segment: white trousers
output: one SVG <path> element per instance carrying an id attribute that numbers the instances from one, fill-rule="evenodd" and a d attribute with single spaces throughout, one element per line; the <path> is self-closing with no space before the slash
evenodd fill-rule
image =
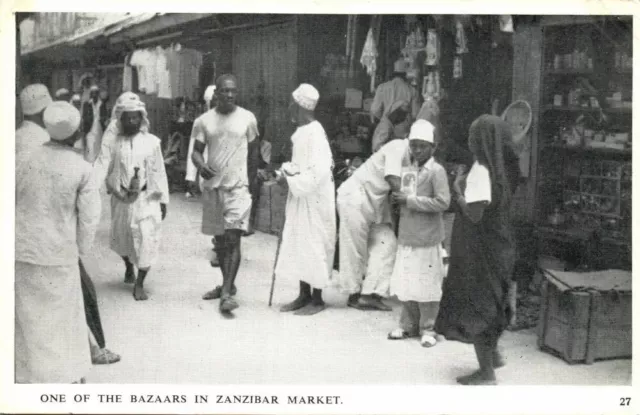
<path id="1" fill-rule="evenodd" d="M 340 218 L 339 236 L 340 266 L 339 278 L 338 280 L 341 290 L 349 294 L 359 293 L 365 295 L 376 294 L 386 298 L 389 294 L 390 280 L 395 261 L 397 243 L 395 235 L 389 224 L 374 224 L 374 211 L 363 192 L 349 192 L 349 194 L 338 194 L 338 210 Z"/>

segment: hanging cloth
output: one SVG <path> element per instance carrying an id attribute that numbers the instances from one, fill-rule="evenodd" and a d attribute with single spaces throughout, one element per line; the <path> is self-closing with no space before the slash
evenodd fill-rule
<path id="1" fill-rule="evenodd" d="M 378 54 L 375 38 L 374 40 L 373 28 L 370 28 L 368 32 L 367 36 L 360 60 L 360 63 L 367 69 L 367 73 L 370 77 L 371 80 L 370 85 L 370 90 L 372 93 L 375 92 L 375 86 L 376 68 L 377 70 L 376 62 Z"/>
<path id="2" fill-rule="evenodd" d="M 434 66 L 438 65 L 439 61 L 440 53 L 439 40 L 436 29 L 429 29 L 427 34 L 426 51 L 426 58 L 425 65 L 430 66 Z"/>
<path id="3" fill-rule="evenodd" d="M 456 19 L 456 54 L 463 54 L 469 52 L 467 45 L 467 41 L 463 23 L 460 19 Z"/>

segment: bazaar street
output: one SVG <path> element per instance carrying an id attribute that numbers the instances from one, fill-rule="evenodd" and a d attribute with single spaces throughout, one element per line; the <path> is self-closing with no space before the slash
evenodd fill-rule
<path id="1" fill-rule="evenodd" d="M 226 319 L 219 314 L 216 301 L 202 301 L 201 296 L 221 280 L 220 271 L 209 266 L 211 247 L 210 238 L 200 234 L 201 206 L 199 199 L 185 199 L 183 195 L 174 192 L 163 229 L 161 257 L 157 266 L 151 270 L 145 286 L 150 296 L 147 302 L 134 302 L 130 286 L 123 283 L 124 264 L 109 248 L 109 205 L 107 196 L 103 196 L 103 213 L 93 253 L 85 263 L 96 285 L 108 348 L 122 356 L 122 361 L 113 365 L 93 367 L 87 378 L 87 383 L 238 384 L 455 384 L 455 378 L 474 369 L 477 365 L 472 347 L 455 342 L 444 342 L 431 349 L 422 348 L 417 340 L 389 341 L 386 334 L 397 325 L 399 308 L 395 303 L 393 313 L 359 311 L 345 307 L 346 297 L 333 290 L 327 290 L 326 300 L 330 307 L 318 315 L 306 318 L 278 312 L 278 306 L 294 298 L 297 293 L 297 282 L 277 280 L 273 308 L 267 306 L 272 269 L 277 242 L 276 236 L 259 233 L 243 239 L 243 256 L 238 279 L 238 299 L 240 306 L 233 319 Z M 562 360 L 537 350 L 535 330 L 506 332 L 501 341 L 508 365 L 496 372 L 501 385 L 622 385 L 631 383 L 631 363 L 627 360 L 597 362 L 593 365 L 569 365 Z"/>

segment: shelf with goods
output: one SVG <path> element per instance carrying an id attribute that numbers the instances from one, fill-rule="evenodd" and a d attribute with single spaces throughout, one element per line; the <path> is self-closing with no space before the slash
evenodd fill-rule
<path id="1" fill-rule="evenodd" d="M 559 240 L 566 242 L 588 240 L 595 232 L 603 242 L 629 247 L 631 236 L 631 90 L 631 31 L 622 30 L 618 22 L 612 20 L 599 25 L 586 24 L 546 27 L 544 33 L 544 66 L 541 98 L 543 111 L 540 118 L 538 178 L 536 196 L 537 229 L 539 237 Z"/>

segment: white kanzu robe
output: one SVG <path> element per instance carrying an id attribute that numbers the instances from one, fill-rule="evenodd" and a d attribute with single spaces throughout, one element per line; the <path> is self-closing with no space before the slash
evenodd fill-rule
<path id="1" fill-rule="evenodd" d="M 15 269 L 15 370 L 17 383 L 56 383 L 69 384 L 78 381 L 88 373 L 91 363 L 87 338 L 87 330 L 78 264 L 78 256 L 87 254 L 92 244 L 100 216 L 101 203 L 98 184 L 92 173 L 91 165 L 83 160 L 82 154 L 62 144 L 49 142 L 33 150 L 28 161 L 22 161 L 16 167 Z"/>
<path id="2" fill-rule="evenodd" d="M 316 121 L 298 128 L 291 138 L 293 143 L 292 164 L 299 166 L 300 174 L 288 178 L 289 192 L 286 205 L 285 220 L 279 257 L 275 273 L 282 278 L 305 281 L 314 288 L 322 289 L 328 286 L 331 278 L 335 249 L 336 227 L 335 192 L 332 173 L 333 158 L 324 129 L 319 122 Z"/>
<path id="3" fill-rule="evenodd" d="M 134 167 L 139 168 L 140 187 L 147 187 L 133 204 L 124 203 L 112 195 L 111 206 L 111 247 L 118 255 L 128 257 L 139 268 L 148 268 L 156 263 L 159 249 L 162 217 L 160 203 L 169 204 L 169 195 L 167 178 L 161 150 L 159 138 L 149 133 L 141 132 L 131 139 L 122 136 L 118 136 L 112 148 L 112 155 L 109 166 L 107 178 L 107 187 L 111 192 L 115 189 L 128 188 L 131 180 L 134 176 Z"/>

